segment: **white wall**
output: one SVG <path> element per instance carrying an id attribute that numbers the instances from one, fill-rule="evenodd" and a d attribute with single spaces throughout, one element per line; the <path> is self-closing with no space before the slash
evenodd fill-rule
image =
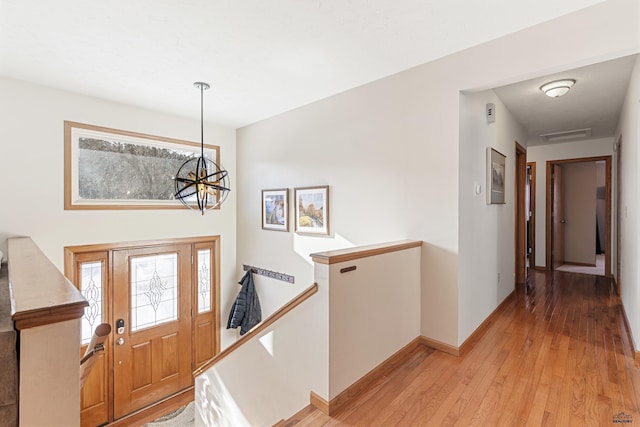
<path id="1" fill-rule="evenodd" d="M 566 222 L 564 226 L 564 261 L 570 263 L 587 264 L 595 266 L 596 242 L 596 163 L 592 162 L 580 163 L 563 165 L 564 171 L 564 214 Z"/>
<path id="2" fill-rule="evenodd" d="M 525 144 L 527 134 L 492 90 L 461 95 L 460 114 L 460 180 L 459 197 L 460 203 L 459 260 L 460 266 L 458 307 L 460 322 L 458 343 L 462 344 L 466 339 L 514 288 L 515 276 L 515 185 L 515 143 Z M 492 147 L 506 156 L 505 204 L 487 205 L 487 147 Z M 494 103 L 496 116 L 495 123 L 486 123 L 486 103 Z M 481 186 L 480 194 L 476 194 L 476 184 Z"/>
<path id="3" fill-rule="evenodd" d="M 638 173 L 638 166 L 640 162 L 638 146 L 640 139 L 640 59 L 637 59 L 630 82 L 622 112 L 616 138 L 621 135 L 621 147 L 616 154 L 616 161 L 620 156 L 621 166 L 621 194 L 620 205 L 621 211 L 619 227 L 620 243 L 620 256 L 621 270 L 619 279 L 623 305 L 631 328 L 636 351 L 640 351 L 640 293 L 638 287 L 640 264 L 638 260 L 638 243 L 640 239 L 640 230 L 638 226 L 638 204 L 640 188 Z"/>
<path id="4" fill-rule="evenodd" d="M 358 380 L 390 357 L 420 335 L 420 272 L 421 250 L 420 247 L 329 265 L 316 265 L 316 271 L 325 268 L 329 273 L 321 273 L 322 277 L 328 275 L 329 299 L 329 396 L 318 394 L 329 402 Z M 356 266 L 356 270 L 345 273 L 340 273 L 341 268 Z M 325 284 L 316 278 L 320 286 Z"/>
<path id="5" fill-rule="evenodd" d="M 536 163 L 536 181 L 535 244 L 535 267 L 546 267 L 546 247 L 545 243 L 546 235 L 546 175 L 547 161 L 606 156 L 613 155 L 613 138 L 604 138 L 600 139 L 586 140 L 545 145 L 529 146 L 527 150 L 527 161 Z M 612 170 L 612 181 L 616 171 Z M 612 221 L 616 218 L 612 212 Z"/>
<path id="6" fill-rule="evenodd" d="M 3 184 L 2 207 L 0 211 L 0 249 L 6 253 L 6 238 L 13 236 L 30 236 L 52 262 L 63 272 L 63 246 L 73 245 L 173 238 L 206 235 L 221 235 L 221 295 L 223 318 L 238 290 L 235 266 L 236 237 L 235 138 L 235 130 L 207 124 L 204 131 L 205 141 L 221 146 L 221 163 L 230 171 L 232 191 L 221 210 L 208 212 L 203 216 L 191 210 L 110 210 L 64 211 L 63 205 L 64 166 L 63 161 L 63 122 L 67 120 L 130 131 L 200 142 L 200 128 L 197 99 L 194 105 L 194 119 L 188 119 L 167 115 L 0 77 L 0 116 L 2 135 L 0 142 L 0 180 Z M 223 347 L 235 338 L 235 331 L 222 333 Z"/>
<path id="7" fill-rule="evenodd" d="M 256 338 L 250 340 L 196 379 L 195 407 L 196 411 L 195 425 L 204 427 L 215 426 L 219 427 L 272 426 L 280 420 L 288 418 L 309 404 L 310 390 L 326 393 L 328 382 L 327 331 L 328 323 L 317 321 L 321 317 L 327 318 L 328 290 L 321 288 L 316 294 L 280 319 Z"/>
<path id="8" fill-rule="evenodd" d="M 460 263 L 458 229 L 470 228 L 459 215 L 460 91 L 470 89 L 477 91 L 638 52 L 638 3 L 634 0 L 611 0 L 591 7 L 337 95 L 243 128 L 238 131 L 238 261 L 296 275 L 296 286 L 256 284 L 268 312 L 309 283 L 313 276 L 308 254 L 315 251 L 406 238 L 426 241 L 422 252 L 421 333 L 428 338 L 454 346 L 459 345 L 481 317 L 495 308 L 502 288 L 469 316 L 459 314 L 458 298 L 461 291 L 468 292 L 474 285 L 458 276 L 473 277 L 472 266 Z M 260 230 L 260 190 L 265 189 L 323 184 L 331 185 L 331 236 L 323 238 Z M 487 242 L 468 241 L 467 253 L 482 256 Z M 538 223 L 537 230 L 544 230 L 544 224 Z M 537 253 L 544 259 L 544 251 Z"/>

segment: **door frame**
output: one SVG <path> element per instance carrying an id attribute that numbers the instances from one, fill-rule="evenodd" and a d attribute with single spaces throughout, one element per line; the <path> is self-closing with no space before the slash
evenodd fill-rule
<path id="1" fill-rule="evenodd" d="M 549 269 L 554 270 L 564 264 L 564 254 L 565 238 L 564 227 L 557 225 L 566 223 L 564 210 L 565 208 L 564 198 L 565 194 L 564 189 L 565 185 L 564 180 L 564 167 L 558 164 L 551 165 L 550 181 L 549 185 L 551 189 L 549 197 L 549 208 L 550 214 L 549 225 L 551 232 L 549 243 L 550 250 L 549 252 L 550 260 Z"/>
<path id="2" fill-rule="evenodd" d="M 545 257 L 547 270 L 553 270 L 553 264 L 551 256 L 553 229 L 553 225 L 551 221 L 552 176 L 553 168 L 556 165 L 562 165 L 575 163 L 579 163 L 605 161 L 605 194 L 606 216 L 606 234 L 605 257 L 605 277 L 611 277 L 612 223 L 612 196 L 611 192 L 612 155 L 602 156 L 579 158 L 556 160 L 548 160 L 546 163 L 546 208 L 545 206 L 546 218 L 545 242 L 546 250 Z"/>
<path id="3" fill-rule="evenodd" d="M 191 244 L 195 251 L 194 258 L 203 244 L 210 244 L 213 252 L 211 262 L 211 282 L 212 303 L 211 308 L 214 324 L 213 328 L 214 334 L 212 341 L 214 355 L 220 352 L 220 235 L 215 236 L 204 236 L 155 240 L 69 246 L 64 248 L 64 272 L 67 279 L 79 287 L 79 281 L 77 266 L 84 254 L 107 253 L 104 267 L 107 271 L 102 273 L 108 276 L 107 283 L 103 285 L 103 292 L 110 296 L 112 293 L 113 279 L 112 275 L 113 255 L 112 251 L 120 249 L 129 249 L 180 244 Z M 188 388 L 170 397 L 161 400 L 131 414 L 115 420 L 113 410 L 113 402 L 108 406 L 108 425 L 128 425 L 133 419 L 137 422 L 144 423 L 172 410 L 179 408 L 193 399 L 193 380 L 192 385 Z M 112 324 L 112 330 L 105 345 L 106 351 L 102 357 L 106 358 L 106 381 L 110 400 L 114 389 L 112 376 L 110 370 L 114 362 L 113 352 L 115 329 Z M 191 343 L 195 346 L 198 312 L 191 316 Z M 112 316 L 112 308 L 108 299 L 102 315 L 104 321 Z M 192 278 L 197 278 L 196 263 L 192 258 Z M 196 350 L 192 348 L 192 371 L 196 369 L 195 358 Z M 192 307 L 196 307 L 197 292 L 192 297 Z"/>
<path id="4" fill-rule="evenodd" d="M 621 229 L 620 225 L 622 222 L 622 207 L 621 203 L 622 187 L 621 188 L 622 180 L 622 135 L 620 135 L 614 148 L 616 155 L 616 273 L 614 283 L 619 296 L 621 293 Z"/>
<path id="5" fill-rule="evenodd" d="M 515 196 L 515 272 L 516 284 L 524 284 L 527 275 L 526 266 L 526 223 L 525 202 L 526 180 L 526 169 L 527 165 L 526 158 L 526 149 L 517 142 L 515 142 L 515 151 L 516 155 L 515 164 L 515 184 L 514 186 Z"/>
<path id="6" fill-rule="evenodd" d="M 528 162 L 526 165 L 530 171 L 529 203 L 529 219 L 530 229 L 528 233 L 528 245 L 531 249 L 529 256 L 529 269 L 537 269 L 535 256 L 536 254 L 536 244 L 535 240 L 536 236 L 535 229 L 536 231 L 536 162 Z"/>

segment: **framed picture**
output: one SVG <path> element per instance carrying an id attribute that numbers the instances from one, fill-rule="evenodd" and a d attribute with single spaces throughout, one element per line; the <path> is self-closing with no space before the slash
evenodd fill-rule
<path id="1" fill-rule="evenodd" d="M 289 224 L 288 215 L 289 211 L 288 200 L 288 189 L 282 189 L 262 190 L 262 229 L 268 230 L 285 231 L 289 231 Z"/>
<path id="2" fill-rule="evenodd" d="M 329 235 L 329 186 L 318 186 L 316 187 L 303 187 L 295 188 L 295 231 L 298 233 Z"/>
<path id="3" fill-rule="evenodd" d="M 487 147 L 487 204 L 505 204 L 505 185 L 506 177 L 505 170 L 506 156 L 491 147 Z"/>

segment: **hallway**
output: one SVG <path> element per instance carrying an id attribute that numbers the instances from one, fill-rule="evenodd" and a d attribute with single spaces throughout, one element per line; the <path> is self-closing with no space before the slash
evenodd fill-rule
<path id="1" fill-rule="evenodd" d="M 309 406 L 279 426 L 472 426 L 577 426 L 640 425 L 638 394 L 640 390 L 640 369 L 635 360 L 619 297 L 613 293 L 613 281 L 602 277 L 560 272 L 531 271 L 527 284 L 518 288 L 503 310 L 466 355 L 457 357 L 420 346 L 370 389 L 332 418 Z"/>

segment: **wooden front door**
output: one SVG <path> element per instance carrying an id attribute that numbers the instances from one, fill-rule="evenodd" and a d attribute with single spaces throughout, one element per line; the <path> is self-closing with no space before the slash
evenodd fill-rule
<path id="1" fill-rule="evenodd" d="M 113 353 L 114 419 L 119 418 L 190 386 L 192 381 L 191 310 L 191 246 L 183 244 L 139 249 L 115 250 L 113 259 L 114 283 L 113 316 L 115 329 Z"/>
<path id="2" fill-rule="evenodd" d="M 193 386 L 192 371 L 216 354 L 220 350 L 218 321 L 219 305 L 219 239 L 216 235 L 198 238 L 178 239 L 162 242 L 136 242 L 124 244 L 65 247 L 65 274 L 82 292 L 90 303 L 82 319 L 82 343 L 88 343 L 97 325 L 104 322 L 112 326 L 111 334 L 105 343 L 105 351 L 96 356 L 97 360 L 81 391 L 81 426 L 94 427 L 118 420 L 145 407 L 151 408 L 154 404 Z M 81 354 L 85 351 L 86 345 L 82 345 Z"/>

